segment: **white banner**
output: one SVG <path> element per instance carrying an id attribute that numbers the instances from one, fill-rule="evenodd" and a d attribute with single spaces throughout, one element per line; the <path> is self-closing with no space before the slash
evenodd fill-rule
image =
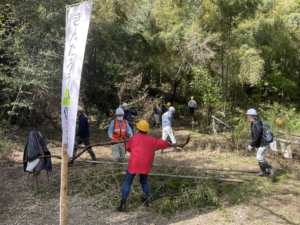
<path id="1" fill-rule="evenodd" d="M 68 144 L 68 155 L 73 156 L 74 139 L 75 135 L 77 111 L 81 76 L 85 49 L 91 13 L 92 7 L 92 2 L 86 2 L 74 7 L 70 7 L 69 10 L 66 30 L 66 34 L 64 58 L 63 76 L 62 85 L 62 101 L 61 116 L 62 120 L 63 142 Z"/>

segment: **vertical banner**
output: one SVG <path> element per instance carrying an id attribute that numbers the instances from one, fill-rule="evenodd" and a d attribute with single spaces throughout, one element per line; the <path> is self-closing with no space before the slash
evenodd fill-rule
<path id="1" fill-rule="evenodd" d="M 63 74 L 62 87 L 62 102 L 61 113 L 63 137 L 63 142 L 67 143 L 68 149 L 68 154 L 73 157 L 73 150 L 75 133 L 78 101 L 80 85 L 83 62 L 86 43 L 90 20 L 92 7 L 93 2 L 85 2 L 77 6 L 70 7 L 68 11 L 66 30 L 65 46 L 64 57 Z"/>

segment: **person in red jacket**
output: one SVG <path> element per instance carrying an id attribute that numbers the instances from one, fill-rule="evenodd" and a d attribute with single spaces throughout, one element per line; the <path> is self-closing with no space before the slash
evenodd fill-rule
<path id="1" fill-rule="evenodd" d="M 140 182 L 142 187 L 143 193 L 142 200 L 147 208 L 149 205 L 148 199 L 149 195 L 148 174 L 151 168 L 151 164 L 155 151 L 155 147 L 165 149 L 169 147 L 168 141 L 156 138 L 147 134 L 149 130 L 149 125 L 146 120 L 141 120 L 138 124 L 137 122 L 138 133 L 133 136 L 126 144 L 126 151 L 130 152 L 130 159 L 124 183 L 122 190 L 121 205 L 116 209 L 123 212 L 126 211 L 126 200 L 129 194 L 130 188 L 132 184 L 134 178 L 136 174 L 140 174 Z"/>

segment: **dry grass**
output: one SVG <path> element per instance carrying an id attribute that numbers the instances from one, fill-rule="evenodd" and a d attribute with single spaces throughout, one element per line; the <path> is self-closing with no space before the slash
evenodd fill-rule
<path id="1" fill-rule="evenodd" d="M 174 223 L 181 224 L 243 224 L 300 224 L 300 218 L 299 213 L 300 207 L 297 203 L 300 199 L 299 160 L 287 160 L 268 151 L 267 159 L 275 168 L 281 170 L 274 179 L 264 178 L 258 178 L 253 174 L 205 171 L 194 168 L 187 168 L 183 166 L 202 166 L 220 168 L 249 169 L 258 169 L 257 163 L 255 159 L 255 152 L 246 153 L 243 149 L 233 151 L 226 134 L 216 137 L 192 132 L 192 139 L 183 152 L 176 153 L 169 149 L 164 154 L 156 153 L 155 164 L 170 165 L 175 167 L 153 167 L 152 173 L 162 173 L 244 179 L 246 183 L 240 184 L 222 183 L 215 180 L 206 181 L 155 177 L 149 177 L 151 199 L 150 208 L 144 208 L 140 201 L 142 191 L 137 177 L 134 181 L 128 201 L 129 213 L 119 213 L 115 210 L 120 200 L 121 190 L 125 176 L 118 173 L 126 170 L 126 166 L 106 165 L 98 165 L 94 168 L 90 168 L 88 164 L 81 162 L 75 162 L 74 166 L 69 169 L 68 192 L 68 224 L 170 224 Z M 21 168 L 16 165 L 0 172 L 2 179 L 0 187 L 3 191 L 0 197 L 3 208 L 0 212 L 0 224 L 57 224 L 59 217 L 60 160 L 53 159 L 54 166 L 50 183 L 47 183 L 44 173 L 39 177 L 40 183 L 40 196 L 36 199 L 32 199 L 32 180 L 27 178 L 27 174 L 21 172 Z M 99 161 L 111 161 L 110 147 L 98 147 L 94 149 Z M 175 132 L 178 142 L 183 142 L 188 134 L 187 130 Z M 93 131 L 92 139 L 106 141 L 106 134 Z M 160 138 L 161 131 L 157 129 L 152 129 L 150 134 Z M 59 148 L 49 145 L 52 154 L 59 154 Z M 84 154 L 81 159 L 89 159 L 89 154 Z"/>

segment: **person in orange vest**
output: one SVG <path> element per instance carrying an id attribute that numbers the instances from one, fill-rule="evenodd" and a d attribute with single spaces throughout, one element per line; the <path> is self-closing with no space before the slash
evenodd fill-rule
<path id="1" fill-rule="evenodd" d="M 111 139 L 111 141 L 120 141 L 126 139 L 126 134 L 129 134 L 130 138 L 133 135 L 132 130 L 129 125 L 127 121 L 123 119 L 124 114 L 124 110 L 121 108 L 116 109 L 116 114 L 117 118 L 111 121 L 110 126 L 108 132 L 108 134 Z M 117 163 L 120 162 L 124 162 L 125 156 L 125 152 L 126 152 L 124 143 L 120 143 L 120 144 L 111 145 L 111 150 L 113 158 L 113 161 Z"/>
<path id="2" fill-rule="evenodd" d="M 149 130 L 149 126 L 148 122 L 144 120 L 140 120 L 136 125 L 138 132 L 128 141 L 126 145 L 126 149 L 130 154 L 130 160 L 128 166 L 124 183 L 122 190 L 121 203 L 117 210 L 122 212 L 126 212 L 126 200 L 129 194 L 132 183 L 135 176 L 139 173 L 140 181 L 143 192 L 141 199 L 144 205 L 147 207 L 149 206 L 149 194 L 148 175 L 150 171 L 152 162 L 154 157 L 155 147 L 161 148 L 165 149 L 169 147 L 168 141 L 156 138 L 147 134 Z"/>

